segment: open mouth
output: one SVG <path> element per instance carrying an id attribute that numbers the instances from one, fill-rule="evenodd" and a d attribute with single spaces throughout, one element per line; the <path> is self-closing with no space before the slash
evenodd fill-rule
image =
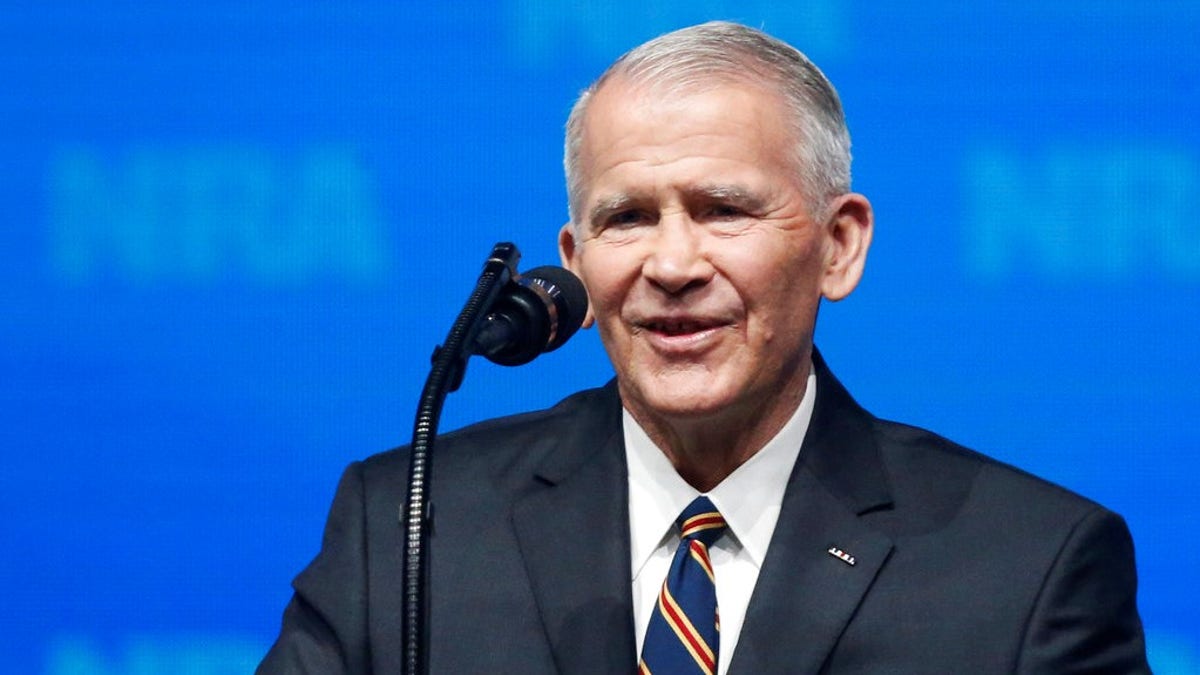
<path id="1" fill-rule="evenodd" d="M 670 337 L 696 334 L 719 326 L 719 322 L 690 319 L 661 319 L 648 321 L 641 324 L 642 329 Z"/>

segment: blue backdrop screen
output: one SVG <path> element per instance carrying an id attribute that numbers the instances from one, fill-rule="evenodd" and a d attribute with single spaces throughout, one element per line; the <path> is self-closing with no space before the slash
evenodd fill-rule
<path id="1" fill-rule="evenodd" d="M 51 674 L 247 673 L 273 639 L 293 576 L 314 555 L 337 476 L 349 461 L 406 442 L 430 351 L 443 338 L 494 241 L 516 241 L 530 266 L 556 262 L 555 233 L 567 216 L 560 167 L 561 126 L 576 93 L 622 51 L 660 32 L 713 17 L 761 26 L 807 51 L 841 90 L 855 143 L 855 186 L 876 204 L 877 230 L 865 281 L 850 300 L 823 308 L 817 343 L 850 389 L 876 414 L 925 426 L 1091 496 L 1125 515 L 1134 531 L 1152 664 L 1162 673 L 1200 673 L 1198 501 L 1200 232 L 1194 215 L 1200 208 L 1200 6 L 1157 2 L 876 3 L 680 2 L 486 2 L 236 3 L 219 0 L 191 6 L 45 2 L 0 10 L 0 206 L 0 442 L 3 447 L 0 671 Z M 463 389 L 450 398 L 442 428 L 552 403 L 573 390 L 602 383 L 612 374 L 593 331 L 520 370 L 473 362 Z"/>

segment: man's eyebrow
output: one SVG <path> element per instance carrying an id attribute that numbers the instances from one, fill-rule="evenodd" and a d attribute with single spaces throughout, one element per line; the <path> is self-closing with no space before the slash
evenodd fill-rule
<path id="1" fill-rule="evenodd" d="M 763 195 L 742 185 L 713 183 L 699 185 L 687 188 L 684 192 L 685 199 L 690 202 L 720 202 L 734 205 L 751 212 L 762 210 L 765 206 L 767 200 Z M 588 223 L 601 223 L 615 213 L 635 207 L 652 197 L 634 192 L 619 192 L 600 198 L 588 212 Z"/>
<path id="2" fill-rule="evenodd" d="M 697 186 L 687 190 L 687 197 L 694 200 L 717 201 L 735 205 L 748 210 L 753 211 L 761 209 L 766 201 L 762 195 L 743 186 L 734 184 L 708 184 Z"/>
<path id="3" fill-rule="evenodd" d="M 590 210 L 588 216 L 588 222 L 592 223 L 601 222 L 613 213 L 626 209 L 639 202 L 640 200 L 638 196 L 632 193 L 620 192 L 601 198 Z"/>

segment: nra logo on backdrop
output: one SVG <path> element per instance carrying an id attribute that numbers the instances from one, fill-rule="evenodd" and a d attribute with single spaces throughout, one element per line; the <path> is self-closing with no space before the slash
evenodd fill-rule
<path id="1" fill-rule="evenodd" d="M 104 279 L 133 284 L 176 283 L 195 286 L 231 280 L 265 286 L 289 286 L 316 280 L 367 283 L 379 281 L 389 268 L 389 232 L 382 218 L 374 177 L 350 147 L 317 147 L 285 154 L 250 146 L 191 146 L 145 145 L 105 151 L 95 147 L 71 147 L 55 153 L 48 165 L 49 265 L 55 277 L 67 284 L 86 284 Z"/>

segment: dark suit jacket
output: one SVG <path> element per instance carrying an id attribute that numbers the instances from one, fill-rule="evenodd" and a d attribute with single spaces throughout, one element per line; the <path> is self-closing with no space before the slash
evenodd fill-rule
<path id="1" fill-rule="evenodd" d="M 816 355 L 817 394 L 814 412 L 732 661 L 731 673 L 1148 673 L 1137 604 L 1133 546 L 1121 517 L 1084 498 L 924 431 L 876 419 L 856 404 Z M 637 664 L 632 613 L 626 469 L 619 397 L 611 385 L 573 395 L 550 410 L 486 422 L 439 438 L 433 461 L 429 663 L 432 673 L 630 673 Z M 398 522 L 408 465 L 403 448 L 351 465 L 340 481 L 319 555 L 294 581 L 295 595 L 285 611 L 281 633 L 259 673 L 400 672 L 402 529 Z M 833 546 L 854 557 L 853 566 L 827 552 Z"/>

